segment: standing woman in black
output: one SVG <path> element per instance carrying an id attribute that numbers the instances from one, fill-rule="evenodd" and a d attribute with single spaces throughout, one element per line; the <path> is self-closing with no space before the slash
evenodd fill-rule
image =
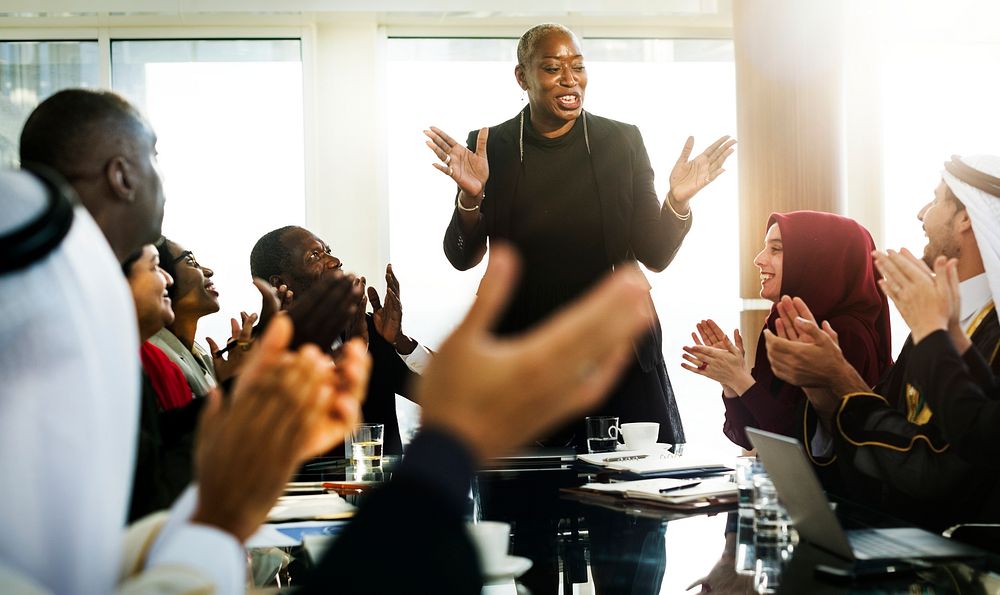
<path id="1" fill-rule="evenodd" d="M 427 130 L 428 144 L 440 161 L 434 166 L 457 182 L 456 206 L 444 239 L 445 254 L 456 269 L 467 270 L 480 262 L 487 250 L 487 239 L 511 242 L 523 257 L 523 276 L 498 329 L 498 333 L 520 333 L 579 295 L 614 267 L 638 261 L 657 273 L 669 265 L 691 225 L 690 198 L 720 174 L 735 141 L 723 136 L 690 162 L 693 138 L 688 139 L 670 175 L 670 191 L 662 205 L 655 191 L 651 166 L 637 127 L 597 116 L 582 110 L 587 79 L 582 52 L 576 35 L 562 25 L 542 24 L 527 31 L 518 42 L 515 78 L 530 100 L 517 116 L 497 126 L 471 132 L 465 147 L 437 128 Z M 684 443 L 683 428 L 662 355 L 662 333 L 658 323 L 635 347 L 635 359 L 598 413 L 621 417 L 621 422 L 650 421 L 660 422 L 660 442 Z M 581 419 L 550 436 L 547 445 L 571 444 L 584 448 L 586 437 Z"/>

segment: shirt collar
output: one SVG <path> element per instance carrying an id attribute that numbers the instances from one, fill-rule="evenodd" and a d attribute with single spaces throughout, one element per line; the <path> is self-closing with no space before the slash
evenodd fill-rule
<path id="1" fill-rule="evenodd" d="M 961 282 L 959 286 L 961 302 L 960 309 L 960 321 L 963 328 L 967 328 L 969 324 L 978 312 L 988 305 L 992 300 L 992 296 L 986 273 L 983 273 Z"/>

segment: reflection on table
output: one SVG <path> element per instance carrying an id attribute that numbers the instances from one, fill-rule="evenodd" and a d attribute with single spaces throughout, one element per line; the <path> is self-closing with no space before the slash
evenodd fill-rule
<path id="1" fill-rule="evenodd" d="M 489 579 L 482 592 L 491 595 L 620 594 L 638 595 L 666 593 L 702 592 L 721 593 L 753 593 L 760 587 L 760 563 L 774 565 L 768 591 L 782 593 L 984 593 L 980 581 L 996 577 L 986 571 L 1000 566 L 992 556 L 973 563 L 937 563 L 924 570 L 888 580 L 871 580 L 859 585 L 837 584 L 816 578 L 816 564 L 845 565 L 845 561 L 792 538 L 781 544 L 768 544 L 763 549 L 750 517 L 741 519 L 734 508 L 691 514 L 658 510 L 623 501 L 616 504 L 587 502 L 585 498 L 569 497 L 559 489 L 578 486 L 592 478 L 583 476 L 576 467 L 562 465 L 556 468 L 544 469 L 495 467 L 479 474 L 474 484 L 470 504 L 470 517 L 511 523 L 511 554 L 529 559 L 532 567 L 521 576 L 497 576 Z M 836 510 L 845 528 L 899 526 L 896 520 L 842 500 Z M 349 482 L 355 478 L 344 464 L 310 469 L 295 479 L 307 481 Z M 382 469 L 383 480 L 391 476 L 391 462 Z M 293 549 L 299 563 L 308 563 L 305 556 Z M 293 586 L 296 572 L 294 565 L 289 573 Z"/>

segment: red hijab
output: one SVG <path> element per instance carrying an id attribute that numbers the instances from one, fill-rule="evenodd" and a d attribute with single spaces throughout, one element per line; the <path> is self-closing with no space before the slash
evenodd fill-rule
<path id="1" fill-rule="evenodd" d="M 787 213 L 773 213 L 768 220 L 767 228 L 776 223 L 780 228 L 783 250 L 781 294 L 801 298 L 819 322 L 846 317 L 852 318 L 868 331 L 867 336 L 859 338 L 876 358 L 872 373 L 861 372 L 870 384 L 874 384 L 883 370 L 892 363 L 889 313 L 887 300 L 877 284 L 879 277 L 871 253 L 876 248 L 869 232 L 853 219 L 829 213 L 813 211 L 796 211 Z M 765 342 L 762 335 L 757 346 L 755 364 L 752 374 L 756 380 L 768 387 L 774 378 L 767 356 Z M 773 305 L 765 327 L 774 332 L 777 309 Z"/>

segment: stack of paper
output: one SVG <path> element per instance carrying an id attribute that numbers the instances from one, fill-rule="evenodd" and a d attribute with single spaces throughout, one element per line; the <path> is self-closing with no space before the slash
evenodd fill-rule
<path id="1" fill-rule="evenodd" d="M 354 515 L 355 507 L 336 494 L 286 496 L 279 498 L 266 519 L 272 522 L 280 522 L 295 519 L 319 519 L 326 520 L 347 518 Z"/>
<path id="2" fill-rule="evenodd" d="M 725 503 L 736 499 L 737 495 L 736 484 L 725 478 L 718 478 L 699 480 L 665 478 L 609 483 L 591 483 L 583 485 L 579 489 L 632 499 L 640 499 L 664 504 L 705 506 Z"/>
<path id="3" fill-rule="evenodd" d="M 717 478 L 698 480 L 664 477 L 653 479 L 644 479 L 611 483 L 589 483 L 577 488 L 564 488 L 563 491 L 583 501 L 619 505 L 626 502 L 641 503 L 654 507 L 687 512 L 718 506 L 729 506 L 736 503 L 736 485 L 724 478 Z"/>
<path id="4" fill-rule="evenodd" d="M 666 450 L 657 449 L 648 451 L 630 451 L 626 453 L 606 453 L 579 455 L 578 460 L 613 471 L 650 476 L 690 475 L 695 472 L 700 475 L 704 475 L 726 471 L 729 467 L 716 458 L 693 453 L 681 455 L 676 455 Z"/>

